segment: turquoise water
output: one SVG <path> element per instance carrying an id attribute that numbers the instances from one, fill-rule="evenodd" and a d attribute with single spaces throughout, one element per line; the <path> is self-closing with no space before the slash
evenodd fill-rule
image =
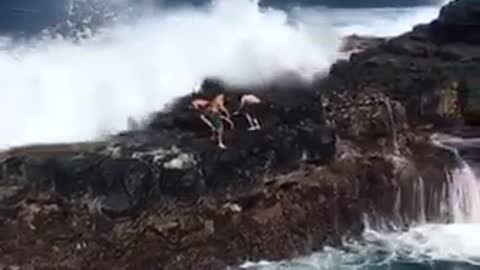
<path id="1" fill-rule="evenodd" d="M 263 270 L 320 270 L 318 269 L 327 270 L 349 270 L 353 269 L 358 270 L 431 270 L 475 270 L 480 269 L 480 266 L 463 262 L 445 261 L 437 260 L 439 261 L 415 261 L 398 259 L 386 261 L 380 256 L 378 257 L 365 258 L 365 260 L 359 264 L 355 264 L 354 262 L 344 261 L 340 261 L 330 265 L 325 265 L 325 263 L 321 261 L 314 263 L 285 262 L 272 265 L 258 266 L 250 267 L 246 269 Z"/>
<path id="2" fill-rule="evenodd" d="M 448 211 L 453 217 L 453 222 L 449 224 L 436 223 L 434 224 L 425 222 L 423 218 L 416 220 L 408 230 L 401 231 L 383 230 L 379 228 L 372 228 L 366 221 L 366 229 L 360 242 L 345 242 L 342 248 L 327 248 L 323 251 L 310 256 L 279 262 L 265 262 L 245 263 L 241 268 L 252 270 L 475 270 L 480 269 L 480 180 L 478 176 L 478 163 L 471 161 L 472 153 L 476 156 L 480 152 L 470 151 L 470 156 L 460 156 L 457 150 L 462 148 L 477 149 L 480 143 L 478 139 L 464 139 L 438 134 L 432 137 L 433 143 L 458 155 L 460 167 L 452 172 L 452 180 L 448 187 L 449 195 L 440 200 L 439 204 L 448 205 Z M 425 204 L 420 203 L 418 213 L 424 212 L 420 206 Z M 424 192 L 423 188 L 417 192 Z M 419 217 L 425 216 L 419 213 Z M 424 199 L 424 196 L 417 196 Z"/>
<path id="3" fill-rule="evenodd" d="M 286 263 L 273 266 L 258 267 L 249 269 L 289 270 L 291 269 L 300 270 L 334 269 L 336 270 L 353 269 L 378 270 L 427 270 L 473 270 L 480 269 L 480 266 L 464 263 L 448 261 L 415 262 L 409 261 L 404 261 L 399 259 L 399 260 L 390 261 L 386 263 L 377 263 L 373 262 L 361 265 L 354 265 L 347 263 L 340 263 L 327 267 L 323 266 L 321 262 L 317 265 L 309 264 L 304 264 Z"/>
<path id="4" fill-rule="evenodd" d="M 469 270 L 480 269 L 480 244 L 479 240 L 480 224 L 469 224 L 433 225 L 429 224 L 417 227 L 402 233 L 382 233 L 371 231 L 365 233 L 363 242 L 346 244 L 342 249 L 328 248 L 321 252 L 305 257 L 279 262 L 259 262 L 243 264 L 241 268 L 251 270 Z"/>

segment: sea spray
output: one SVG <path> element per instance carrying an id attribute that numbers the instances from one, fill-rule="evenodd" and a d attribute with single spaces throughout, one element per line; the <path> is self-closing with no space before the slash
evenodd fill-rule
<path id="1" fill-rule="evenodd" d="M 455 147 L 456 144 L 464 144 L 466 140 L 443 134 L 435 134 L 431 140 L 438 146 L 446 149 L 454 153 L 459 163 L 459 167 L 452 172 L 452 180 L 450 181 L 449 192 L 449 204 L 455 223 L 480 223 L 480 182 L 470 166 L 459 154 L 457 149 Z"/>
<path id="2" fill-rule="evenodd" d="M 479 139 L 464 139 L 436 133 L 432 138 L 432 142 L 436 145 L 454 153 L 458 161 L 458 168 L 446 173 L 448 180 L 431 199 L 437 202 L 441 213 L 453 215 L 452 223 L 439 222 L 427 223 L 424 218 L 428 209 L 425 204 L 425 188 L 423 178 L 411 183 L 416 191 L 412 205 L 418 206 L 418 214 L 409 227 L 396 226 L 398 221 L 380 227 L 378 222 L 373 224 L 367 215 L 365 219 L 366 228 L 360 241 L 348 241 L 340 248 L 334 248 L 326 247 L 323 251 L 304 257 L 278 262 L 247 263 L 242 265 L 242 269 L 259 270 L 293 270 L 306 269 L 311 270 L 366 269 L 403 269 L 407 266 L 422 269 L 476 269 L 480 264 L 480 225 L 478 216 L 480 204 L 479 196 L 480 186 L 478 180 L 469 164 L 459 155 L 455 145 L 463 145 L 471 143 L 479 144 Z M 402 197 L 400 189 L 395 199 L 396 218 L 405 220 L 401 213 Z M 396 161 L 401 165 L 402 159 Z"/>
<path id="3" fill-rule="evenodd" d="M 449 179 L 446 186 L 442 188 L 436 199 L 439 208 L 453 217 L 448 225 L 443 222 L 411 224 L 407 230 L 400 229 L 396 231 L 382 231 L 367 224 L 361 245 L 365 248 L 370 248 L 381 243 L 382 249 L 394 258 L 402 260 L 408 259 L 414 262 L 445 260 L 476 265 L 480 265 L 480 240 L 476 238 L 480 231 L 480 182 L 470 165 L 459 154 L 455 146 L 468 144 L 468 140 L 443 134 L 434 134 L 431 141 L 437 146 L 452 152 L 458 160 L 458 166 L 450 172 L 445 172 Z M 470 139 L 471 143 L 478 143 L 478 139 Z M 415 188 L 422 190 L 421 185 Z M 421 202 L 423 198 L 417 197 Z"/>
<path id="4" fill-rule="evenodd" d="M 0 137 L 0 148 L 32 143 L 64 142 L 90 140 L 129 128 L 127 119 L 141 120 L 154 111 L 161 109 L 175 98 L 191 92 L 193 87 L 207 76 L 217 76 L 236 84 L 262 83 L 286 71 L 299 73 L 306 79 L 311 79 L 318 73 L 325 73 L 338 56 L 337 49 L 342 37 L 352 31 L 361 34 L 372 32 L 384 33 L 387 29 L 393 36 L 420 22 L 427 22 L 437 15 L 438 8 L 407 8 L 381 12 L 367 9 L 362 11 L 345 9 L 340 11 L 327 9 L 286 11 L 273 8 L 261 8 L 254 1 L 238 0 L 216 1 L 202 7 L 185 7 L 147 12 L 138 12 L 134 21 L 118 20 L 118 14 L 123 14 L 115 8 L 115 14 L 98 14 L 103 8 L 95 9 L 95 14 L 88 14 L 88 10 L 72 7 L 69 16 L 74 18 L 64 25 L 67 29 L 57 32 L 53 28 L 49 33 L 55 33 L 53 38 L 48 35 L 36 42 L 20 43 L 0 37 L 0 70 L 2 74 L 0 120 L 3 128 Z M 107 21 L 101 30 L 88 28 L 96 23 L 88 23 L 85 30 L 84 19 L 88 21 Z M 406 27 L 394 30 L 391 25 L 401 23 Z M 359 22 L 363 27 L 356 28 Z M 74 38 L 68 36 L 72 31 Z M 77 16 L 79 11 L 84 16 Z M 84 3 L 79 0 L 73 2 Z"/>
<path id="5" fill-rule="evenodd" d="M 157 14 L 153 17 L 145 17 L 131 24 L 118 24 L 92 38 L 80 42 L 58 38 L 31 44 L 20 44 L 5 51 L 0 51 L 0 71 L 2 75 L 0 117 L 3 127 L 0 142 L 2 147 L 40 142 L 60 142 L 93 139 L 100 135 L 116 132 L 127 128 L 127 117 L 141 118 L 154 111 L 161 109 L 175 98 L 190 93 L 195 84 L 208 76 L 218 76 L 234 83 L 253 83 L 260 80 L 266 80 L 284 71 L 301 71 L 306 78 L 326 68 L 335 60 L 337 36 L 325 36 L 322 41 L 314 41 L 308 31 L 288 24 L 287 13 L 277 10 L 263 10 L 249 0 L 217 1 L 209 7 L 196 9 L 186 8 Z"/>

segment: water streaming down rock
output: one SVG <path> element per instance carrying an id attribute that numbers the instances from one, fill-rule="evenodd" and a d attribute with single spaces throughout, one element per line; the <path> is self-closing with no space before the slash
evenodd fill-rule
<path id="1" fill-rule="evenodd" d="M 470 267 L 479 266 L 479 245 L 475 238 L 480 220 L 480 182 L 475 173 L 475 164 L 461 154 L 461 147 L 470 147 L 474 144 L 478 144 L 479 140 L 459 138 L 441 134 L 436 134 L 431 137 L 433 143 L 441 150 L 454 154 L 458 168 L 445 169 L 445 181 L 437 181 L 438 187 L 434 186 L 431 180 L 418 177 L 414 183 L 405 181 L 403 186 L 397 187 L 394 203 L 392 220 L 385 218 L 382 223 L 370 217 L 366 218 L 366 227 L 361 240 L 345 243 L 346 250 L 326 248 L 321 252 L 305 257 L 275 263 L 265 262 L 243 265 L 243 269 L 265 270 L 336 269 L 404 269 L 406 261 L 409 267 L 419 267 L 429 269 L 475 269 Z M 410 168 L 408 171 L 413 172 L 412 163 L 405 159 L 395 157 L 395 164 L 398 168 Z M 401 224 L 408 225 L 408 229 L 401 228 Z"/>
<path id="2" fill-rule="evenodd" d="M 456 147 L 465 146 L 469 146 L 469 139 L 462 139 L 446 135 L 436 135 L 432 139 L 438 146 L 450 150 L 457 158 L 460 166 L 451 173 L 452 178 L 449 185 L 449 207 L 455 223 L 480 223 L 480 182 L 468 162 L 461 157 Z"/>
<path id="3" fill-rule="evenodd" d="M 450 201 L 455 223 L 480 223 L 480 183 L 473 172 L 471 167 L 464 161 L 463 167 L 456 170 L 453 174 L 453 180 L 450 189 Z"/>
<path id="4" fill-rule="evenodd" d="M 367 214 L 365 222 L 367 228 L 382 231 L 398 231 L 404 228 L 429 223 L 444 223 L 450 220 L 450 213 L 447 201 L 449 200 L 449 189 L 450 177 L 448 173 L 442 174 L 438 174 L 439 170 L 421 164 L 417 164 L 414 160 L 399 156 L 390 156 L 391 162 L 395 166 L 393 180 L 395 191 L 390 195 L 381 195 L 386 198 L 381 203 L 377 203 L 375 211 Z"/>
<path id="5" fill-rule="evenodd" d="M 395 190 L 393 200 L 387 197 L 378 204 L 373 212 L 367 213 L 366 224 L 367 228 L 382 231 L 396 231 L 402 228 L 419 226 L 431 223 L 439 224 L 450 223 L 475 223 L 480 222 L 480 182 L 468 160 L 465 160 L 456 147 L 466 143 L 466 140 L 445 135 L 436 134 L 431 137 L 433 145 L 438 148 L 439 161 L 446 161 L 453 164 L 447 165 L 440 163 L 432 166 L 423 164 L 421 160 L 411 160 L 402 156 L 392 155 L 389 158 L 394 166 Z"/>

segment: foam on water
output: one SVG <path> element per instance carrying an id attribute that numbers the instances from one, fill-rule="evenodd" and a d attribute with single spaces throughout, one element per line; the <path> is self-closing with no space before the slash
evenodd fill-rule
<path id="1" fill-rule="evenodd" d="M 432 143 L 456 153 L 460 167 L 452 172 L 452 177 L 448 189 L 448 195 L 444 199 L 449 208 L 449 212 L 453 215 L 453 223 L 449 224 L 433 223 L 419 223 L 414 225 L 406 231 L 402 231 L 399 227 L 397 231 L 384 231 L 380 228 L 370 227 L 368 222 L 361 241 L 350 243 L 345 243 L 343 249 L 337 249 L 327 248 L 322 252 L 309 256 L 281 262 L 273 262 L 249 263 L 242 265 L 242 268 L 260 270 L 290 270 L 306 269 L 310 270 L 365 269 L 403 269 L 401 265 L 407 263 L 420 266 L 424 264 L 431 265 L 440 262 L 454 263 L 453 269 L 460 269 L 469 266 L 480 266 L 480 181 L 467 162 L 459 156 L 455 146 L 477 144 L 479 139 L 473 138 L 468 140 L 440 134 L 432 136 Z M 424 214 L 420 213 L 420 221 L 424 220 Z"/>
<path id="2" fill-rule="evenodd" d="M 174 98 L 187 93 L 206 76 L 219 76 L 234 83 L 260 83 L 284 71 L 296 71 L 309 78 L 318 71 L 325 71 L 338 56 L 336 50 L 342 37 L 348 34 L 385 35 L 392 36 L 408 30 L 415 24 L 429 21 L 438 15 L 438 7 L 391 9 L 311 9 L 297 8 L 289 14 L 275 9 L 260 9 L 256 2 L 241 0 L 222 0 L 203 8 L 184 8 L 160 12 L 129 24 L 118 24 L 90 39 L 77 43 L 63 39 L 49 39 L 30 44 L 13 43 L 4 37 L 0 37 L 0 72 L 2 79 L 0 94 L 0 121 L 2 128 L 0 135 L 0 147 L 39 142 L 60 142 L 93 139 L 100 135 L 125 129 L 128 117 L 140 118 L 155 110 L 160 109 Z M 454 212 L 456 224 L 421 224 L 405 232 L 389 233 L 367 230 L 363 242 L 348 245 L 349 252 L 330 248 L 316 255 L 287 262 L 252 264 L 249 266 L 260 269 L 339 269 L 381 264 L 399 258 L 410 258 L 417 261 L 421 258 L 471 261 L 480 257 L 480 224 L 480 196 L 478 182 L 467 163 L 464 167 L 455 172 L 448 204 Z M 418 190 L 424 189 L 420 180 Z"/>
<path id="3" fill-rule="evenodd" d="M 2 126 L 0 137 L 0 148 L 28 143 L 47 142 L 63 142 L 94 139 L 101 135 L 119 131 L 127 128 L 127 117 L 141 118 L 153 111 L 160 109 L 174 98 L 187 93 L 206 76 L 219 76 L 233 83 L 262 83 L 283 71 L 293 71 L 303 74 L 306 79 L 311 78 L 316 72 L 325 71 L 338 56 L 336 50 L 343 35 L 353 31 L 359 34 L 396 34 L 400 31 L 406 31 L 419 22 L 427 22 L 435 16 L 439 8 L 388 10 L 343 10 L 339 11 L 323 9 L 297 10 L 290 17 L 286 12 L 272 8 L 260 9 L 256 2 L 245 0 L 221 0 L 202 8 L 184 8 L 164 10 L 141 18 L 133 23 L 115 24 L 93 38 L 77 43 L 63 39 L 45 39 L 32 44 L 17 44 L 0 37 L 0 73 L 2 77 L 0 96 L 0 122 Z"/>
<path id="4" fill-rule="evenodd" d="M 302 21 L 311 24 L 323 23 L 327 22 L 334 25 L 336 31 L 342 35 L 360 34 L 370 36 L 377 36 L 392 37 L 408 31 L 416 24 L 429 22 L 438 16 L 438 7 L 427 7 L 405 8 L 374 8 L 366 10 L 362 9 L 338 9 L 316 8 L 298 8 L 294 10 L 293 14 Z M 326 15 L 322 16 L 318 16 L 319 13 Z"/>

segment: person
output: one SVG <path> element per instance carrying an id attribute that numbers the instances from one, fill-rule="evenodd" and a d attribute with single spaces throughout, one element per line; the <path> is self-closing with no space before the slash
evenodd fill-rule
<path id="1" fill-rule="evenodd" d="M 227 149 L 223 142 L 224 128 L 223 121 L 229 123 L 230 128 L 234 129 L 234 124 L 231 118 L 230 112 L 228 110 L 225 106 L 225 94 L 219 94 L 213 98 L 208 109 L 210 118 L 214 126 L 215 136 L 218 142 L 218 146 L 223 149 Z"/>
<path id="2" fill-rule="evenodd" d="M 224 99 L 223 94 L 215 97 L 212 101 L 210 101 L 203 99 L 196 99 L 191 102 L 192 107 L 200 111 L 201 115 L 200 117 L 204 123 L 206 123 L 210 128 L 212 132 L 211 140 L 218 140 L 218 146 L 223 149 L 227 149 L 223 141 L 224 128 L 223 123 L 224 120 L 229 123 L 233 129 L 233 122 L 229 118 L 229 114 L 228 110 L 224 107 Z"/>
<path id="3" fill-rule="evenodd" d="M 207 109 L 208 116 L 211 120 L 213 127 L 212 132 L 213 130 L 213 139 L 216 139 L 220 148 L 225 149 L 227 148 L 224 143 L 223 141 L 224 129 L 223 120 L 227 120 L 228 118 L 224 116 L 218 106 L 211 104 Z"/>
<path id="4" fill-rule="evenodd" d="M 236 115 L 240 113 L 241 112 L 246 118 L 250 127 L 248 129 L 249 131 L 256 130 L 260 130 L 261 128 L 258 120 L 255 116 L 256 113 L 259 105 L 262 102 L 260 98 L 252 94 L 244 94 L 246 95 L 242 95 L 240 101 L 240 105 L 238 109 L 234 114 Z"/>
<path id="5" fill-rule="evenodd" d="M 217 112 L 224 115 L 223 116 L 222 119 L 226 121 L 230 126 L 233 130 L 234 127 L 234 124 L 231 118 L 230 112 L 228 110 L 225 106 L 225 96 L 224 94 L 220 94 L 216 96 L 215 97 L 210 103 L 213 109 Z"/>
<path id="6" fill-rule="evenodd" d="M 213 132 L 215 129 L 215 128 L 213 124 L 207 117 L 205 114 L 210 103 L 208 100 L 198 98 L 193 100 L 192 99 L 191 105 L 193 108 L 200 112 L 200 118 Z"/>

